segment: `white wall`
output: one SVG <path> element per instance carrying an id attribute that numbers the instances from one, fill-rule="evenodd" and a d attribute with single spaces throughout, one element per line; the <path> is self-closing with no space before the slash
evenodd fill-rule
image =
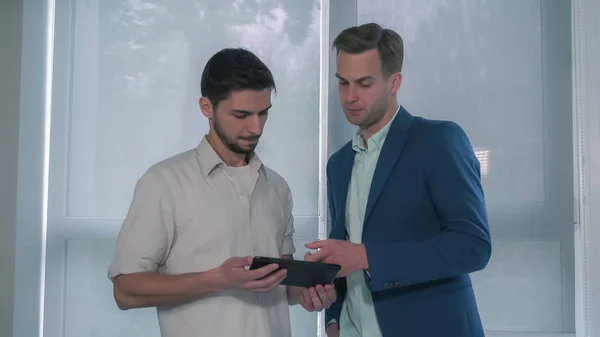
<path id="1" fill-rule="evenodd" d="M 0 172 L 0 271 L 0 332 L 0 336 L 12 336 L 15 243 L 16 223 L 16 203 L 19 115 L 20 74 L 22 13 L 23 7 L 22 0 L 9 0 L 0 4 L 0 52 Z"/>

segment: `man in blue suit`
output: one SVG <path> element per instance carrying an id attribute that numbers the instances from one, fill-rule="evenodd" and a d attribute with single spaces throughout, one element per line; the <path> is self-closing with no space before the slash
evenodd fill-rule
<path id="1" fill-rule="evenodd" d="M 359 127 L 355 138 L 330 157 L 327 167 L 328 200 L 332 226 L 330 239 L 311 243 L 306 247 L 320 251 L 305 256 L 306 260 L 340 264 L 342 269 L 336 281 L 338 299 L 326 313 L 328 336 L 357 337 L 483 337 L 484 333 L 469 274 L 485 268 L 491 255 L 491 244 L 479 164 L 467 135 L 456 123 L 415 117 L 397 103 L 397 93 L 402 82 L 403 42 L 398 33 L 375 24 L 367 24 L 343 30 L 333 43 L 337 53 L 337 73 L 340 97 L 344 112 L 349 122 Z"/>

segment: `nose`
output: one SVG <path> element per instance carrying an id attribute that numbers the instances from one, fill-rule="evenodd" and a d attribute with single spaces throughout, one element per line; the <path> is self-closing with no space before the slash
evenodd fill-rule
<path id="1" fill-rule="evenodd" d="M 254 136 L 258 136 L 261 135 L 262 131 L 262 124 L 260 116 L 256 115 L 255 115 L 248 118 L 247 119 L 247 123 L 248 121 L 247 128 L 248 132 Z"/>
<path id="2" fill-rule="evenodd" d="M 358 99 L 356 85 L 352 84 L 348 85 L 348 86 L 346 98 L 346 102 L 349 103 L 353 103 L 357 101 Z"/>

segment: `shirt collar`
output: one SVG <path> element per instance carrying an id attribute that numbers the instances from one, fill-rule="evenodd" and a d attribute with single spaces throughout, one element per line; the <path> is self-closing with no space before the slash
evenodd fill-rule
<path id="1" fill-rule="evenodd" d="M 398 108 L 391 120 L 381 129 L 369 138 L 366 145 L 359 129 L 355 134 L 352 141 L 352 147 L 354 151 L 359 152 L 365 152 L 371 149 L 377 149 L 381 151 L 386 138 L 392 123 L 398 114 Z"/>
<path id="2" fill-rule="evenodd" d="M 208 177 L 217 166 L 226 165 L 219 156 L 208 141 L 205 135 L 197 147 L 197 151 L 198 159 L 201 170 L 204 177 Z M 263 165 L 258 155 L 254 152 L 249 154 L 249 165 L 253 171 L 264 171 Z"/>

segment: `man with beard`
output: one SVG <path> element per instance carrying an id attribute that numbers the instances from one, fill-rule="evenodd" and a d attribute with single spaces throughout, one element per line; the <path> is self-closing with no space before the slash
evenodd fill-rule
<path id="1" fill-rule="evenodd" d="M 328 337 L 391 336 L 429 337 L 440 336 L 484 337 L 483 330 L 469 274 L 485 267 L 491 255 L 491 243 L 478 160 L 464 131 L 457 124 L 447 121 L 435 121 L 413 116 L 397 102 L 397 93 L 402 82 L 403 42 L 398 33 L 375 24 L 365 24 L 342 31 L 332 43 L 337 51 L 337 73 L 340 99 L 348 122 L 359 127 L 355 137 L 330 158 L 327 167 L 328 200 L 332 224 L 330 239 L 309 244 L 308 248 L 321 250 L 305 256 L 307 260 L 339 264 L 343 267 L 335 287 L 340 291 L 337 302 L 326 311 Z"/>
<path id="2" fill-rule="evenodd" d="M 254 152 L 271 108 L 271 92 L 276 88 L 271 72 L 263 62 L 251 52 L 241 49 L 224 49 L 210 58 L 202 74 L 200 108 L 209 121 L 209 131 L 196 148 L 167 159 L 152 166 L 137 182 L 132 202 L 118 238 L 115 256 L 107 274 L 114 283 L 114 297 L 121 310 L 156 306 L 162 337 L 236 336 L 261 337 L 265 336 L 282 337 L 291 336 L 288 304 L 299 303 L 309 311 L 326 309 L 336 298 L 335 289 L 330 285 L 307 289 L 279 286 L 286 275 L 286 270 L 275 271 L 278 265 L 270 265 L 254 270 L 247 269 L 255 255 L 291 258 L 295 250 L 292 239 L 294 231 L 291 192 L 285 180 L 274 171 L 265 166 Z"/>

